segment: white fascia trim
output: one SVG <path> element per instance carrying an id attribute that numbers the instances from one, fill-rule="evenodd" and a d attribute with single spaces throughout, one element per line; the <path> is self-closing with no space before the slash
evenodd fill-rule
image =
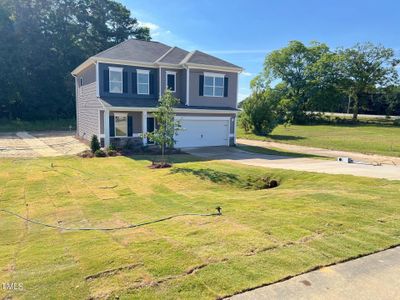
<path id="1" fill-rule="evenodd" d="M 188 67 L 186 67 L 186 106 L 189 106 L 190 88 L 190 68 Z"/>
<path id="2" fill-rule="evenodd" d="M 186 63 L 186 65 L 192 68 L 206 70 L 217 71 L 221 71 L 239 73 L 243 71 L 243 69 L 242 68 L 224 67 L 215 66 L 211 65 L 207 65 L 192 63 Z"/>
<path id="3" fill-rule="evenodd" d="M 100 64 L 96 63 L 96 97 L 100 97 L 100 91 L 99 76 L 99 65 Z"/>
<path id="4" fill-rule="evenodd" d="M 217 114 L 232 114 L 236 115 L 239 111 L 225 110 L 221 110 L 201 109 L 179 108 L 175 108 L 172 110 L 176 113 L 196 113 Z M 110 111 L 116 111 L 120 112 L 129 111 L 136 111 L 141 112 L 145 111 L 149 112 L 153 112 L 158 111 L 156 107 L 152 108 L 146 107 L 113 107 L 115 106 L 107 108 Z"/>
<path id="5" fill-rule="evenodd" d="M 205 121 L 209 120 L 220 121 L 230 121 L 231 118 L 229 117 L 225 117 L 217 116 L 219 117 L 207 116 L 175 116 L 176 119 L 187 120 L 201 120 Z"/>
<path id="6" fill-rule="evenodd" d="M 170 91 L 175 92 L 176 92 L 176 72 L 174 71 L 166 71 L 166 77 L 165 75 L 166 83 L 166 89 L 168 85 L 168 75 L 174 75 L 174 89 Z M 161 79 L 161 76 L 160 77 Z"/>
<path id="7" fill-rule="evenodd" d="M 71 73 L 74 77 L 75 76 L 93 64 L 97 63 L 96 62 L 96 60 L 95 60 L 91 57 L 74 69 Z"/>
<path id="8" fill-rule="evenodd" d="M 101 63 L 105 63 L 123 65 L 136 66 L 140 67 L 144 67 L 155 68 L 156 67 L 154 63 L 149 63 L 134 61 L 126 60 L 110 59 L 96 58 L 95 61 Z"/>
<path id="9" fill-rule="evenodd" d="M 204 76 L 213 77 L 220 77 L 224 78 L 225 76 L 225 74 L 220 73 L 216 73 L 204 72 Z"/>
<path id="10" fill-rule="evenodd" d="M 161 81 L 162 77 L 161 76 L 162 72 L 162 68 L 160 66 L 159 69 L 159 97 L 158 97 L 160 102 L 162 94 L 162 79 Z"/>
<path id="11" fill-rule="evenodd" d="M 165 63 L 157 63 L 154 65 L 161 67 L 172 69 L 178 69 L 176 70 L 184 69 L 184 67 L 180 65 Z"/>

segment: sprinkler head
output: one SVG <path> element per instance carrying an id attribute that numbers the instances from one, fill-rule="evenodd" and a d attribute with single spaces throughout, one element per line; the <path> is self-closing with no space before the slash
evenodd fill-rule
<path id="1" fill-rule="evenodd" d="M 218 206 L 217 208 L 216 206 L 217 213 L 218 215 L 222 215 L 222 207 Z"/>

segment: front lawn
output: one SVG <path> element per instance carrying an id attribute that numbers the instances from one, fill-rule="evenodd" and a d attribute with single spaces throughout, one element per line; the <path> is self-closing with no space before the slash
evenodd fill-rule
<path id="1" fill-rule="evenodd" d="M 268 137 L 260 136 L 250 133 L 245 133 L 243 129 L 238 126 L 238 138 L 261 140 L 266 140 L 297 145 L 316 147 L 328 149 L 350 151 L 371 154 L 377 154 L 400 157 L 400 127 L 379 125 L 359 124 L 361 125 L 293 125 L 285 128 L 283 125 L 278 126 Z"/>
<path id="2" fill-rule="evenodd" d="M 315 268 L 379 250 L 400 243 L 400 182 L 335 175 L 330 175 L 249 167 L 237 164 L 211 161 L 194 161 L 191 156 L 178 155 L 173 169 L 148 169 L 150 161 L 143 157 L 132 159 L 124 157 L 85 159 L 69 157 L 22 160 L 0 160 L 0 207 L 46 223 L 75 227 L 96 227 L 119 226 L 153 220 L 174 214 L 214 212 L 216 206 L 222 206 L 224 215 L 208 217 L 186 216 L 138 228 L 116 231 L 63 231 L 27 223 L 0 211 L 0 283 L 14 282 L 23 284 L 23 291 L 6 291 L 0 288 L 0 298 L 75 299 L 101 298 L 140 299 L 213 299 L 233 294 L 245 289 L 268 283 Z M 249 177 L 264 176 L 280 180 L 281 185 L 275 189 L 255 190 L 242 185 Z"/>

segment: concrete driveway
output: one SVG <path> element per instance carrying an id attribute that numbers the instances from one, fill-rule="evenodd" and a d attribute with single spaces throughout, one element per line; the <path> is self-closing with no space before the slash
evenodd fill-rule
<path id="1" fill-rule="evenodd" d="M 281 299 L 356 299 L 364 300 L 383 299 L 400 299 L 400 247 L 398 247 L 340 264 L 324 268 L 298 276 L 282 282 L 255 289 L 251 291 L 236 295 L 228 299 L 236 300 Z"/>
<path id="2" fill-rule="evenodd" d="M 68 155 L 73 155 L 85 150 L 89 147 L 74 137 L 74 132 L 56 131 L 51 132 L 32 132 L 2 133 L 0 135 L 0 158 L 14 158 L 19 157 L 23 158 L 42 157 Z"/>
<path id="3" fill-rule="evenodd" d="M 186 152 L 199 157 L 210 160 L 219 160 L 233 162 L 253 166 L 284 169 L 292 170 L 332 174 L 338 174 L 360 176 L 393 180 L 400 180 L 400 167 L 388 165 L 376 166 L 369 164 L 355 163 L 349 164 L 337 162 L 334 160 L 326 160 L 310 158 L 303 158 L 283 156 L 260 154 L 250 152 L 238 149 L 234 147 L 206 147 L 202 148 L 195 148 L 185 149 Z"/>

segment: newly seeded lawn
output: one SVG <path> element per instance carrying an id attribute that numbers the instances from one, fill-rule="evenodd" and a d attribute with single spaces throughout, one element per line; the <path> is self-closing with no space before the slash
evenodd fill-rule
<path id="1" fill-rule="evenodd" d="M 73 227 L 82 226 L 118 226 L 152 220 L 169 215 L 190 212 L 206 213 L 213 212 L 216 206 L 222 206 L 224 215 L 209 217 L 186 216 L 139 228 L 112 232 L 90 231 L 62 231 L 31 224 L 0 212 L 0 283 L 11 282 L 23 283 L 25 290 L 12 292 L 0 289 L 0 298 L 11 296 L 17 299 L 65 299 L 102 298 L 119 296 L 123 299 L 211 299 L 232 294 L 245 289 L 268 283 L 320 266 L 379 250 L 400 243 L 400 182 L 343 176 L 252 168 L 240 165 L 216 162 L 196 161 L 190 156 L 181 155 L 173 157 L 176 162 L 173 169 L 152 170 L 146 167 L 151 163 L 143 157 L 135 159 L 123 157 L 91 159 L 63 158 L 0 161 L 0 208 L 7 209 L 43 222 Z M 238 183 L 250 176 L 269 176 L 280 180 L 281 184 L 278 188 L 267 190 L 245 189 Z"/>
<path id="2" fill-rule="evenodd" d="M 279 125 L 268 137 L 245 133 L 243 129 L 238 127 L 238 137 L 242 138 L 260 140 L 270 140 L 284 143 L 330 149 L 350 151 L 372 154 L 377 154 L 400 157 L 400 128 L 392 125 L 377 125 L 362 124 L 358 125 L 294 125 L 286 127 Z"/>

